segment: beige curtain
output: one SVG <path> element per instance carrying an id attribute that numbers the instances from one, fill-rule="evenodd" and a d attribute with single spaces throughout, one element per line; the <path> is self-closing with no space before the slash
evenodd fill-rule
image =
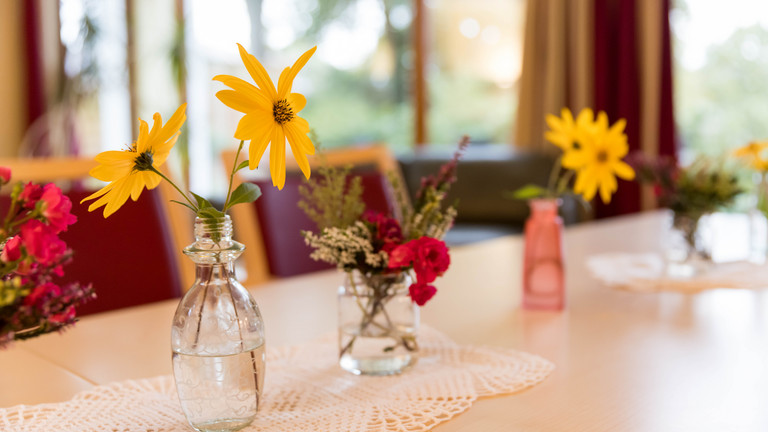
<path id="1" fill-rule="evenodd" d="M 559 114 L 562 107 L 569 107 L 575 111 L 592 106 L 592 94 L 593 0 L 529 0 L 527 6 L 523 56 L 523 64 L 520 82 L 520 93 L 515 132 L 515 145 L 521 148 L 544 152 L 556 152 L 555 147 L 545 142 L 543 136 L 546 129 L 545 118 L 546 114 Z"/>
<path id="2" fill-rule="evenodd" d="M 665 10 L 662 0 L 645 0 L 637 2 L 636 7 L 638 20 L 637 28 L 640 44 L 638 48 L 640 71 L 640 122 L 642 131 L 658 131 L 660 127 L 661 88 L 662 84 L 663 28 L 663 22 Z M 649 157 L 657 157 L 659 152 L 658 134 L 652 133 L 641 133 L 640 146 L 643 153 Z M 646 210 L 657 208 L 657 201 L 652 187 L 647 185 L 641 188 L 641 209 Z"/>

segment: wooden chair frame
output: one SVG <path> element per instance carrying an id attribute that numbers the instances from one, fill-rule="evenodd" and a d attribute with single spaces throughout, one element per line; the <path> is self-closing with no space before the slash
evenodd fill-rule
<path id="1" fill-rule="evenodd" d="M 236 228 L 236 235 L 247 243 L 247 248 L 243 255 L 244 266 L 247 274 L 241 281 L 250 284 L 264 283 L 274 277 L 270 274 L 266 251 L 255 207 L 251 205 L 237 205 L 231 208 L 231 215 Z M 404 190 L 404 179 L 399 164 L 385 144 L 374 144 L 360 147 L 332 148 L 324 151 L 324 161 L 331 166 L 342 166 L 346 165 L 359 166 L 369 165 L 375 167 L 376 171 L 386 175 L 393 175 L 400 184 L 399 190 L 392 190 L 393 194 L 400 194 L 404 199 L 409 200 L 407 194 Z M 225 168 L 225 172 L 230 172 L 235 163 L 236 150 L 227 150 L 221 153 L 221 158 Z M 299 172 L 298 164 L 292 158 L 286 157 L 286 169 L 290 172 Z M 320 158 L 316 156 L 310 158 L 310 165 L 314 171 L 322 163 Z M 235 176 L 233 189 L 245 180 L 239 174 Z M 247 158 L 247 151 L 243 151 L 240 156 L 238 163 Z"/>
<path id="2" fill-rule="evenodd" d="M 9 167 L 12 171 L 12 181 L 19 181 L 40 183 L 63 180 L 76 180 L 88 178 L 88 172 L 98 164 L 92 159 L 72 157 L 56 157 L 54 158 L 0 158 L 0 166 Z M 193 284 L 195 277 L 194 263 L 181 253 L 182 249 L 193 241 L 193 217 L 187 208 L 170 203 L 170 199 L 178 199 L 178 194 L 167 182 L 163 181 L 158 188 L 166 218 L 166 224 L 169 228 L 175 247 L 179 252 L 175 254 L 182 284 L 182 293 L 187 291 Z"/>

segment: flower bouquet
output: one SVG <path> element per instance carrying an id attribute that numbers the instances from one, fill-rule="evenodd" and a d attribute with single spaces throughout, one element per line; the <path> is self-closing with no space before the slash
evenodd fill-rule
<path id="1" fill-rule="evenodd" d="M 687 167 L 679 167 L 674 159 L 666 157 L 655 159 L 644 158 L 640 153 L 632 156 L 631 162 L 638 172 L 638 180 L 642 183 L 652 184 L 660 206 L 670 209 L 673 215 L 672 227 L 679 232 L 684 242 L 684 247 L 679 253 L 671 249 L 671 261 L 686 262 L 690 260 L 706 262 L 711 259 L 710 243 L 701 235 L 700 224 L 702 217 L 719 209 L 728 207 L 742 191 L 736 175 L 722 163 L 717 163 L 706 157 L 700 157 Z"/>
<path id="2" fill-rule="evenodd" d="M 622 118 L 610 126 L 606 112 L 599 112 L 596 119 L 591 109 L 583 109 L 575 119 L 569 109 L 563 107 L 560 118 L 549 114 L 546 120 L 551 129 L 545 133 L 545 138 L 562 150 L 551 171 L 547 187 L 532 185 L 524 186 L 513 193 L 514 198 L 530 200 L 531 214 L 525 225 L 525 242 L 523 284 L 523 307 L 530 309 L 542 309 L 559 310 L 564 308 L 565 295 L 562 250 L 562 220 L 557 214 L 564 194 L 576 194 L 585 205 L 598 194 L 604 203 L 608 203 L 618 187 L 617 177 L 627 180 L 634 179 L 635 171 L 621 159 L 628 154 L 629 147 L 624 130 L 626 122 Z"/>
<path id="3" fill-rule="evenodd" d="M 286 141 L 302 173 L 309 179 L 310 168 L 307 156 L 315 153 L 314 145 L 307 135 L 310 130 L 308 122 L 297 115 L 307 103 L 303 94 L 291 92 L 294 79 L 315 51 L 315 47 L 302 54 L 293 65 L 284 69 L 276 87 L 260 62 L 238 44 L 240 56 L 255 85 L 235 76 L 219 75 L 213 78 L 230 87 L 215 94 L 221 102 L 243 114 L 233 136 L 240 141 L 223 206 L 217 208 L 207 199 L 195 193 L 182 191 L 160 168 L 168 157 L 186 119 L 186 104 L 182 104 L 164 125 L 159 112 L 154 115 L 152 128 L 141 119 L 138 139 L 124 151 L 106 151 L 96 156 L 98 166 L 91 171 L 92 176 L 109 184 L 82 201 L 95 200 L 88 209 L 92 211 L 103 206 L 105 219 L 116 211 L 130 199 L 137 200 L 144 189 L 153 189 L 165 180 L 179 192 L 181 199 L 174 202 L 190 209 L 196 216 L 194 228 L 195 242 L 183 250 L 195 262 L 197 279 L 177 306 L 171 331 L 172 359 L 177 391 L 182 408 L 190 424 L 197 430 L 235 430 L 245 427 L 253 421 L 263 394 L 265 359 L 264 325 L 258 306 L 246 289 L 235 278 L 234 263 L 246 246 L 232 239 L 233 227 L 227 212 L 233 205 L 254 202 L 262 194 L 258 186 L 245 181 L 233 190 L 233 178 L 243 168 L 256 169 L 269 145 L 269 165 L 273 185 L 282 190 L 285 183 Z M 237 161 L 246 141 L 250 141 L 247 160 L 241 163 Z"/>
<path id="4" fill-rule="evenodd" d="M 58 236 L 76 221 L 76 217 L 70 213 L 72 204 L 57 186 L 51 183 L 44 186 L 31 183 L 24 184 L 20 182 L 14 185 L 10 195 L 10 205 L 0 228 L 0 348 L 6 347 L 14 340 L 23 340 L 54 331 L 60 331 L 76 322 L 76 307 L 95 297 L 91 286 L 82 286 L 76 283 L 62 285 L 56 284 L 56 278 L 64 276 L 63 267 L 72 259 L 72 252 Z M 8 168 L 0 167 L 0 187 L 10 183 L 11 173 Z"/>
<path id="5" fill-rule="evenodd" d="M 339 342 L 340 364 L 344 369 L 357 374 L 380 375 L 398 373 L 415 362 L 417 355 L 418 307 L 426 304 L 437 292 L 434 281 L 448 269 L 450 262 L 449 250 L 442 239 L 451 226 L 456 215 L 456 206 L 443 207 L 443 202 L 456 176 L 457 163 L 468 143 L 466 136 L 451 160 L 442 167 L 436 176 L 423 179 L 412 208 L 400 192 L 398 204 L 402 214 L 397 217 L 365 210 L 362 198 L 361 178 L 357 177 L 348 182 L 350 167 L 320 167 L 315 180 L 299 189 L 303 198 L 299 205 L 318 226 L 319 232 L 303 231 L 307 244 L 314 249 L 311 255 L 313 259 L 333 264 L 346 273 L 345 282 L 339 292 Z M 397 191 L 401 185 L 391 176 L 393 186 Z"/>

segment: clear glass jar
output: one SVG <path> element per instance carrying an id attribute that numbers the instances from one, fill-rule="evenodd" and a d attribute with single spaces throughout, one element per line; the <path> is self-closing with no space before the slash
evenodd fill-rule
<path id="1" fill-rule="evenodd" d="M 672 212 L 671 218 L 671 232 L 667 239 L 667 275 L 676 278 L 688 278 L 704 272 L 711 265 L 712 235 L 708 213 L 690 213 Z"/>
<path id="2" fill-rule="evenodd" d="M 199 431 L 234 431 L 249 425 L 255 418 L 263 390 L 265 366 L 265 349 L 264 324 L 257 304 L 248 292 L 235 278 L 234 263 L 246 247 L 232 239 L 232 223 L 228 215 L 220 219 L 195 219 L 195 242 L 183 250 L 196 264 L 196 281 L 180 302 L 173 320 L 171 339 L 174 377 L 182 408 L 190 424 Z"/>
<path id="3" fill-rule="evenodd" d="M 355 374 L 370 375 L 388 375 L 400 373 L 417 361 L 418 353 L 417 335 L 419 324 L 419 308 L 411 299 L 408 291 L 413 279 L 409 272 L 401 272 L 390 274 L 365 275 L 356 270 L 345 273 L 345 280 L 338 292 L 339 320 L 339 363 L 342 368 Z"/>
<path id="4" fill-rule="evenodd" d="M 557 211 L 562 200 L 556 199 L 533 199 L 528 202 L 532 212 L 525 224 L 524 231 L 523 295 L 522 304 L 524 309 L 562 310 L 565 305 L 564 272 L 562 245 L 562 234 L 563 222 Z"/>

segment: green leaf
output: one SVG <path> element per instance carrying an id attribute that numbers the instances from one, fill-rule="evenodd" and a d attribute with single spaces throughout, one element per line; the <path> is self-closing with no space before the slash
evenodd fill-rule
<path id="1" fill-rule="evenodd" d="M 543 196 L 547 194 L 547 189 L 533 184 L 529 184 L 513 192 L 512 196 L 517 199 L 528 199 L 535 198 Z"/>
<path id="2" fill-rule="evenodd" d="M 249 166 L 249 160 L 245 160 L 239 164 L 235 170 L 236 173 L 238 171 Z"/>
<path id="3" fill-rule="evenodd" d="M 213 206 L 208 200 L 198 195 L 193 192 L 190 192 L 196 200 L 198 205 L 198 206 L 201 210 L 205 208 L 212 208 Z"/>
<path id="4" fill-rule="evenodd" d="M 256 201 L 262 194 L 259 186 L 249 182 L 243 182 L 231 193 L 230 199 L 225 208 L 225 211 L 233 206 L 233 205 L 241 203 L 250 203 Z"/>
<path id="5" fill-rule="evenodd" d="M 186 203 L 175 200 L 170 200 L 170 201 L 184 206 L 188 208 L 194 212 L 197 212 L 197 209 Z"/>
<path id="6" fill-rule="evenodd" d="M 211 207 L 200 208 L 197 213 L 197 217 L 204 219 L 219 219 L 224 217 L 226 214 L 218 210 L 211 206 Z"/>

